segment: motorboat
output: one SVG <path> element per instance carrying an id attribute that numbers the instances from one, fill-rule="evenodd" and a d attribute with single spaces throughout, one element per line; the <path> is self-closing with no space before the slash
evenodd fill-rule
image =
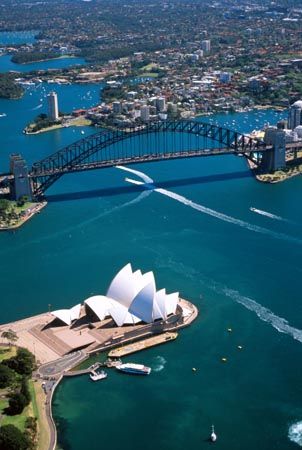
<path id="1" fill-rule="evenodd" d="M 140 375 L 149 375 L 151 372 L 151 368 L 143 365 L 142 364 L 126 363 L 125 364 L 121 364 L 116 366 L 116 369 L 125 373 Z"/>
<path id="2" fill-rule="evenodd" d="M 106 372 L 102 370 L 103 371 L 98 372 L 94 370 L 93 369 L 90 373 L 90 379 L 94 381 L 98 381 L 107 378 L 107 374 Z"/>

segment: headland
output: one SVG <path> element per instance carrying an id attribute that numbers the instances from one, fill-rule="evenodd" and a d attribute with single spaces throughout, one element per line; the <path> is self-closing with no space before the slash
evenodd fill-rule
<path id="1" fill-rule="evenodd" d="M 83 305 L 77 305 L 70 309 L 45 313 L 2 325 L 0 329 L 0 345 L 8 345 L 4 333 L 11 332 L 18 340 L 18 346 L 27 349 L 35 356 L 37 367 L 33 374 L 35 398 L 39 419 L 38 431 L 44 435 L 39 440 L 38 450 L 55 450 L 57 439 L 56 427 L 52 415 L 52 399 L 55 389 L 64 376 L 76 376 L 89 373 L 90 368 L 71 371 L 93 355 L 111 351 L 110 356 L 116 358 L 175 340 L 177 336 L 177 331 L 190 325 L 198 316 L 198 309 L 189 301 L 179 297 L 178 293 L 166 294 L 164 289 L 156 292 L 152 271 L 142 275 L 141 271 L 133 272 L 128 263 L 113 279 L 105 296 L 95 296 L 85 300 Z M 98 366 L 114 367 L 114 361 L 108 359 L 106 363 L 97 363 Z M 129 287 L 135 289 L 129 298 Z M 124 288 L 124 297 L 119 297 Z M 129 303 L 126 312 L 125 305 Z M 109 312 L 108 305 L 112 305 Z"/>

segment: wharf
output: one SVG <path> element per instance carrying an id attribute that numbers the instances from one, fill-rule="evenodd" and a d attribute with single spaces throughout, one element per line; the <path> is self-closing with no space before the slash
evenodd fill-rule
<path id="1" fill-rule="evenodd" d="M 177 332 L 167 332 L 162 334 L 156 335 L 134 343 L 119 347 L 110 351 L 109 353 L 109 357 L 117 358 L 137 352 L 155 346 L 168 342 L 177 338 L 178 334 Z"/>

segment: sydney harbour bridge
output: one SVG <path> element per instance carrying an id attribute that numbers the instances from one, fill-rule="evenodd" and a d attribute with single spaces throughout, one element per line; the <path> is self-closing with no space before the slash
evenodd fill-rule
<path id="1" fill-rule="evenodd" d="M 222 155 L 242 155 L 252 160 L 255 166 L 261 166 L 263 170 L 270 171 L 278 170 L 286 165 L 285 154 L 287 149 L 285 143 L 268 145 L 262 140 L 217 125 L 189 120 L 179 120 L 177 121 L 166 121 L 151 123 L 145 126 L 135 127 L 124 130 L 104 130 L 77 141 L 33 164 L 31 168 L 27 167 L 26 162 L 18 155 L 11 155 L 11 170 L 9 175 L 12 181 L 15 196 L 29 194 L 35 198 L 41 197 L 49 187 L 65 174 L 70 173 L 112 167 L 116 165 L 124 165 L 184 158 L 203 157 Z M 19 186 L 22 181 L 21 191 Z"/>

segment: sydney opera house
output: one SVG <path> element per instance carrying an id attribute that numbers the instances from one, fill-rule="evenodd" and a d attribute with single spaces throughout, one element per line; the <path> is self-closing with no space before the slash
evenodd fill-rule
<path id="1" fill-rule="evenodd" d="M 89 298 L 69 309 L 60 309 L 43 315 L 43 320 L 36 324 L 28 330 L 29 335 L 28 341 L 35 339 L 36 348 L 43 348 L 40 358 L 45 360 L 43 353 L 50 359 L 54 359 L 81 349 L 87 354 L 106 350 L 122 344 L 132 342 L 167 331 L 172 331 L 187 325 L 196 317 L 196 307 L 186 300 L 179 297 L 179 292 L 167 293 L 165 288 L 157 290 L 153 272 L 144 273 L 140 270 L 133 270 L 131 264 L 127 264 L 116 275 L 111 282 L 105 295 L 96 295 Z"/>
<path id="2" fill-rule="evenodd" d="M 119 327 L 126 325 L 134 325 L 142 322 L 148 324 L 152 323 L 158 320 L 167 320 L 168 317 L 175 314 L 179 303 L 179 292 L 167 294 L 165 288 L 157 291 L 153 272 L 148 272 L 143 274 L 140 270 L 133 271 L 130 262 L 119 271 L 112 281 L 107 291 L 106 295 L 97 295 L 89 298 L 84 301 L 84 314 L 90 317 L 95 316 L 98 320 L 102 321 L 106 318 L 112 318 L 115 324 Z M 79 319 L 83 314 L 82 306 L 79 304 L 69 309 L 58 310 L 52 312 L 52 315 L 67 325 L 70 325 Z"/>

